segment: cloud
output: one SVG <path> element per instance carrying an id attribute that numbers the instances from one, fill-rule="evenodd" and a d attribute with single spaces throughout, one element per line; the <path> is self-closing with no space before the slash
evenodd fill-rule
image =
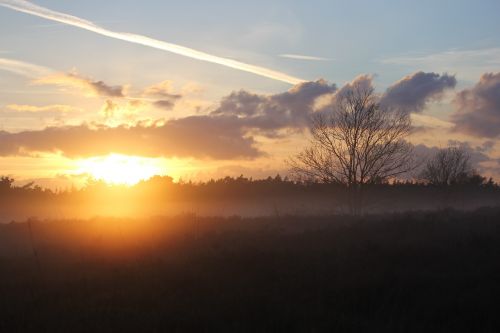
<path id="1" fill-rule="evenodd" d="M 170 110 L 174 108 L 175 104 L 176 103 L 172 100 L 166 99 L 162 100 L 158 100 L 154 102 L 153 101 L 153 105 L 159 108 L 166 110 Z"/>
<path id="2" fill-rule="evenodd" d="M 102 125 L 93 127 L 88 125 L 57 127 L 50 127 L 43 130 L 14 133 L 0 132 L 0 155 L 12 155 L 42 152 L 60 152 L 69 157 L 77 157 L 103 155 L 110 153 L 147 156 L 212 158 L 216 159 L 255 158 L 264 154 L 258 147 L 251 133 L 256 130 L 262 135 L 275 136 L 277 131 L 286 128 L 304 128 L 313 110 L 316 98 L 336 92 L 336 87 L 323 80 L 318 81 L 301 83 L 282 93 L 271 95 L 252 94 L 243 90 L 234 92 L 222 99 L 219 105 L 209 114 L 171 120 L 161 123 L 148 124 L 140 123 L 130 126 L 111 127 Z M 122 113 L 122 106 L 108 99 L 102 109 L 104 116 L 116 117 L 118 112 Z"/>
<path id="3" fill-rule="evenodd" d="M 457 94 L 454 102 L 457 108 L 456 112 L 452 115 L 451 119 L 455 124 L 455 130 L 468 134 L 480 137 L 487 137 L 491 138 L 500 136 L 500 72 L 496 73 L 486 73 L 482 75 L 478 83 L 472 88 L 463 90 Z"/>
<path id="4" fill-rule="evenodd" d="M 311 115 L 318 112 L 329 111 L 335 105 L 337 97 L 355 89 L 373 89 L 373 77 L 369 75 L 361 75 L 337 89 L 336 85 L 320 80 L 297 84 L 285 92 L 267 95 L 254 93 L 244 90 L 235 91 L 224 97 L 206 115 L 197 115 L 150 124 L 135 122 L 134 115 L 139 108 L 154 102 L 166 101 L 164 107 L 172 107 L 169 98 L 149 101 L 137 100 L 121 100 L 117 102 L 112 99 L 107 99 L 100 112 L 107 118 L 106 125 L 87 125 L 59 127 L 50 127 L 43 130 L 14 133 L 3 132 L 0 136 L 0 155 L 11 155 L 41 152 L 59 152 L 70 157 L 104 155 L 110 153 L 116 153 L 156 157 L 188 157 L 222 159 L 245 158 L 254 158 L 264 155 L 253 136 L 264 136 L 270 138 L 275 138 L 290 130 L 295 131 L 302 130 L 308 127 Z M 145 89 L 143 95 L 177 97 L 168 80 Z M 449 123 L 429 118 L 420 119 L 437 127 L 449 128 Z M 135 123 L 127 126 L 118 124 L 131 123 L 132 119 Z"/>
<path id="5" fill-rule="evenodd" d="M 358 76 L 338 89 L 335 84 L 329 84 L 324 80 L 307 82 L 296 85 L 286 92 L 270 95 L 255 94 L 244 90 L 236 91 L 223 98 L 217 108 L 213 111 L 211 115 L 236 115 L 242 126 L 259 130 L 261 134 L 272 136 L 276 135 L 276 131 L 286 128 L 301 129 L 308 126 L 311 115 L 316 112 L 328 112 L 332 110 L 338 97 L 350 93 L 355 89 L 368 90 L 374 90 L 373 76 L 368 74 Z M 431 73 L 417 73 L 406 77 L 394 84 L 382 97 L 382 102 L 410 110 L 421 110 L 429 100 L 438 98 L 443 91 L 456 83 L 454 77 L 450 76 Z M 416 114 L 417 124 L 449 129 L 453 124 L 433 117 Z"/>
<path id="6" fill-rule="evenodd" d="M 80 90 L 90 96 L 94 96 L 112 98 L 125 98 L 129 100 L 126 107 L 121 106 L 116 102 L 110 99 L 106 100 L 105 105 L 101 108 L 101 112 L 107 120 L 112 118 L 121 110 L 130 118 L 131 114 L 136 113 L 139 104 L 149 103 L 159 108 L 166 110 L 171 110 L 175 106 L 176 102 L 182 98 L 181 94 L 174 93 L 171 81 L 164 81 L 148 87 L 142 92 L 142 96 L 150 96 L 158 98 L 157 100 L 149 98 L 128 96 L 125 92 L 125 86 L 111 86 L 100 80 L 94 80 L 83 76 L 75 72 L 65 73 L 57 72 L 52 69 L 16 60 L 0 58 L 0 70 L 5 70 L 34 79 L 32 84 L 39 85 L 52 85 L 64 88 L 75 88 Z M 193 83 L 183 88 L 186 93 L 197 93 L 201 88 Z"/>
<path id="7" fill-rule="evenodd" d="M 172 81 L 166 80 L 154 85 L 148 87 L 144 90 L 143 95 L 150 96 L 158 97 L 162 99 L 153 102 L 153 105 L 159 108 L 167 110 L 172 110 L 178 100 L 182 98 L 182 95 L 174 93 L 173 90 Z"/>
<path id="8" fill-rule="evenodd" d="M 55 85 L 61 87 L 73 87 L 84 91 L 89 95 L 109 97 L 124 97 L 124 86 L 112 86 L 108 85 L 102 81 L 96 81 L 82 76 L 76 73 L 55 73 L 53 74 L 41 77 L 34 80 L 34 84 L 45 85 Z"/>
<path id="9" fill-rule="evenodd" d="M 47 112 L 54 113 L 67 113 L 79 111 L 82 109 L 67 105 L 53 104 L 55 105 L 38 106 L 21 104 L 10 104 L 5 107 L 9 110 L 17 112 L 28 113 L 43 113 Z"/>
<path id="10" fill-rule="evenodd" d="M 210 114 L 214 116 L 221 115 L 229 115 L 236 116 L 240 124 L 245 127 L 268 131 L 268 135 L 274 135 L 273 131 L 285 128 L 302 128 L 306 126 L 312 113 L 313 113 L 316 99 L 322 96 L 334 93 L 337 89 L 334 84 L 330 85 L 324 80 L 306 82 L 296 85 L 285 92 L 272 95 L 264 95 L 256 94 L 243 90 L 233 92 L 222 99 L 219 106 Z"/>
<path id="11" fill-rule="evenodd" d="M 123 91 L 123 87 L 119 86 L 110 86 L 106 85 L 103 81 L 92 81 L 87 79 L 86 81 L 89 86 L 99 95 L 103 96 L 116 97 L 122 97 L 124 96 Z M 82 78 L 81 78 L 79 79 L 86 80 Z"/>
<path id="12" fill-rule="evenodd" d="M 27 77 L 34 78 L 42 76 L 48 75 L 54 71 L 49 68 L 32 64 L 26 62 L 10 59 L 4 58 L 0 58 L 0 70 L 4 70 L 13 73 Z"/>
<path id="13" fill-rule="evenodd" d="M 60 124 L 63 120 L 75 115 L 81 115 L 84 109 L 72 106 L 58 104 L 39 106 L 35 105 L 17 104 L 10 104 L 1 109 L 0 110 L 0 122 L 3 128 L 21 129 L 31 128 L 31 126 L 46 126 L 50 124 Z"/>
<path id="14" fill-rule="evenodd" d="M 245 63 L 231 59 L 217 56 L 179 45 L 158 40 L 141 35 L 129 33 L 112 31 L 104 28 L 92 22 L 75 16 L 51 10 L 23 0 L 0 0 L 0 5 L 21 12 L 84 29 L 105 36 L 166 51 L 203 61 L 214 63 L 235 69 L 251 73 L 276 80 L 292 84 L 303 82 L 303 80 L 278 71 L 258 66 Z"/>
<path id="15" fill-rule="evenodd" d="M 172 97 L 179 98 L 182 96 L 173 92 L 174 90 L 173 86 L 172 81 L 168 80 L 164 80 L 166 81 L 163 81 L 145 88 L 143 94 L 146 95 L 153 96 L 168 97 Z"/>
<path id="16" fill-rule="evenodd" d="M 413 113 L 409 116 L 411 116 L 412 124 L 415 128 L 426 129 L 433 129 L 448 130 L 453 128 L 454 124 L 448 121 L 443 120 L 429 115 Z"/>
<path id="17" fill-rule="evenodd" d="M 336 97 L 341 96 L 350 93 L 354 90 L 368 91 L 374 89 L 373 84 L 373 75 L 367 74 L 362 74 L 353 79 L 352 81 L 345 84 L 336 92 L 336 96 L 333 97 Z"/>
<path id="18" fill-rule="evenodd" d="M 336 105 L 339 97 L 344 96 L 350 93 L 354 90 L 364 90 L 362 91 L 374 90 L 373 83 L 373 76 L 369 74 L 364 74 L 358 76 L 351 81 L 346 83 L 339 89 L 335 89 L 328 93 L 323 95 L 316 98 L 314 102 L 313 111 L 319 113 L 327 113 L 331 112 Z M 307 116 L 310 117 L 310 114 Z"/>
<path id="19" fill-rule="evenodd" d="M 493 141 L 486 141 L 482 143 L 484 144 L 474 146 L 470 143 L 465 141 L 449 140 L 448 145 L 452 147 L 457 147 L 465 151 L 469 155 L 472 166 L 476 168 L 480 168 L 480 164 L 484 162 L 491 161 L 491 159 L 486 153 L 491 151 L 495 144 Z"/>
<path id="20" fill-rule="evenodd" d="M 116 112 L 119 110 L 119 105 L 112 100 L 108 100 L 110 99 L 106 100 L 104 104 L 101 108 L 101 109 L 100 113 L 107 119 L 114 117 Z"/>
<path id="21" fill-rule="evenodd" d="M 229 116 L 212 117 L 208 116 L 193 116 L 161 123 L 145 124 L 139 123 L 133 126 L 126 126 L 110 127 L 101 125 L 92 127 L 88 125 L 57 127 L 49 127 L 43 130 L 27 131 L 16 133 L 0 131 L 0 156 L 21 155 L 40 153 L 55 153 L 59 152 L 70 158 L 106 155 L 112 153 L 153 157 L 185 157 L 223 159 L 244 158 L 254 158 L 264 154 L 256 146 L 255 140 L 247 135 L 242 127 L 235 126 L 235 117 Z"/>
<path id="22" fill-rule="evenodd" d="M 100 80 L 94 80 L 83 76 L 75 72 L 66 73 L 58 72 L 56 70 L 41 66 L 16 60 L 0 58 L 0 70 L 6 70 L 33 79 L 33 84 L 38 85 L 52 85 L 64 88 L 75 88 L 80 90 L 90 96 L 94 96 L 112 98 L 125 98 L 129 100 L 129 106 L 137 106 L 138 103 L 149 103 L 159 108 L 167 110 L 171 110 L 184 95 L 173 92 L 172 82 L 167 80 L 147 87 L 142 93 L 142 97 L 136 97 L 128 96 L 125 92 L 125 86 L 111 86 Z M 184 86 L 182 89 L 183 94 L 194 94 L 199 93 L 203 89 L 195 83 L 191 83 Z M 101 109 L 107 118 L 112 117 L 112 103 L 117 104 L 115 101 L 107 100 L 107 105 Z M 144 96 L 151 96 L 160 99 L 144 98 Z"/>
<path id="23" fill-rule="evenodd" d="M 136 117 L 144 107 L 150 105 L 146 101 L 131 99 L 124 101 L 117 102 L 111 99 L 107 99 L 103 105 L 100 110 L 100 114 L 105 118 L 106 124 L 111 125 L 118 125 L 126 123 L 130 123 L 135 121 Z"/>
<path id="24" fill-rule="evenodd" d="M 279 57 L 297 60 L 316 61 L 328 61 L 332 60 L 332 59 L 321 57 L 304 55 L 294 54 L 280 54 Z"/>
<path id="25" fill-rule="evenodd" d="M 44 85 L 55 85 L 61 87 L 68 87 L 77 88 L 84 91 L 89 95 L 111 97 L 124 97 L 124 86 L 111 86 L 101 81 L 96 81 L 82 76 L 75 72 L 67 73 L 62 73 L 50 68 L 12 59 L 0 58 L 0 70 L 4 70 L 33 79 L 33 84 Z"/>
<path id="26" fill-rule="evenodd" d="M 373 90 L 373 76 L 366 74 L 357 77 L 353 80 L 343 85 L 339 90 L 335 84 L 330 84 L 324 80 L 305 82 L 294 86 L 286 92 L 270 95 L 255 94 L 244 90 L 236 91 L 223 98 L 216 109 L 211 114 L 212 116 L 221 115 L 230 115 L 237 116 L 237 121 L 243 128 L 258 130 L 260 134 L 275 138 L 278 131 L 284 129 L 303 129 L 309 125 L 311 116 L 315 113 L 331 111 L 335 104 L 338 96 L 347 94 L 355 89 Z"/>
<path id="27" fill-rule="evenodd" d="M 440 98 L 445 90 L 450 89 L 455 87 L 457 82 L 455 77 L 447 74 L 440 75 L 432 72 L 428 73 L 420 71 L 403 78 L 389 87 L 383 95 L 381 99 L 381 104 L 387 106 L 393 107 L 408 113 L 416 112 L 417 113 L 422 112 L 428 102 Z"/>

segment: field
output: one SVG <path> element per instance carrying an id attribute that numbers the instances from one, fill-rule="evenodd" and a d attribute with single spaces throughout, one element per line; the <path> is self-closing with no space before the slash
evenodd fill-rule
<path id="1" fill-rule="evenodd" d="M 123 331 L 239 331 L 442 332 L 497 332 L 500 322 L 497 311 L 500 295 L 500 208 L 485 208 L 469 212 L 450 210 L 372 215 L 353 217 L 341 215 L 322 216 L 224 217 L 199 217 L 195 215 L 141 219 L 96 218 L 87 220 L 26 221 L 0 225 L 0 332 L 31 331 Z"/>

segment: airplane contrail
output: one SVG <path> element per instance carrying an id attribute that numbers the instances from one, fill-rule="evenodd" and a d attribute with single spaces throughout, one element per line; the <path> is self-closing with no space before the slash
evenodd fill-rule
<path id="1" fill-rule="evenodd" d="M 37 77 L 48 75 L 54 72 L 52 69 L 45 67 L 12 59 L 0 58 L 0 70 L 8 71 L 13 73 L 31 78 L 39 78 Z"/>
<path id="2" fill-rule="evenodd" d="M 14 10 L 73 26 L 100 34 L 108 37 L 126 41 L 174 53 L 199 60 L 205 61 L 248 72 L 265 77 L 291 84 L 297 84 L 305 81 L 305 80 L 274 70 L 258 66 L 245 63 L 231 59 L 217 56 L 179 45 L 166 42 L 141 35 L 131 33 L 111 31 L 92 22 L 81 18 L 39 6 L 28 1 L 22 0 L 0 0 L 0 5 Z"/>
<path id="3" fill-rule="evenodd" d="M 313 56 L 304 55 L 294 54 L 280 54 L 279 57 L 293 59 L 298 60 L 317 61 L 329 61 L 333 59 L 323 57 Z"/>

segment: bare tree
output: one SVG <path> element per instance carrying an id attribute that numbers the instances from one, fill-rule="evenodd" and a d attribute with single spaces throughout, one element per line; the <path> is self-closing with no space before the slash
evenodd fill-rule
<path id="1" fill-rule="evenodd" d="M 349 190 L 349 206 L 351 213 L 358 214 L 363 205 L 362 192 L 364 185 L 382 182 L 406 172 L 413 168 L 412 157 L 412 145 L 405 141 L 411 130 L 411 122 L 408 114 L 380 106 L 378 99 L 371 87 L 354 86 L 349 91 L 337 94 L 333 109 L 327 113 L 314 114 L 310 128 L 311 134 L 310 146 L 288 161 L 293 174 L 327 183 L 335 183 L 345 185 Z"/>
<path id="2" fill-rule="evenodd" d="M 474 173 L 470 161 L 470 156 L 463 148 L 457 147 L 449 147 L 444 149 L 440 149 L 432 158 L 428 160 L 420 176 L 424 180 L 433 185 L 441 185 L 441 186 L 461 183 L 467 180 Z"/>

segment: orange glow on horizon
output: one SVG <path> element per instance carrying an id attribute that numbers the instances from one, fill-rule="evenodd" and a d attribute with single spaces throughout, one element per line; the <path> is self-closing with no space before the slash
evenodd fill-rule
<path id="1" fill-rule="evenodd" d="M 139 182 L 164 173 L 164 166 L 161 165 L 161 162 L 155 159 L 117 154 L 111 154 L 106 156 L 94 157 L 82 160 L 77 162 L 78 168 L 77 172 L 88 174 L 97 180 L 101 180 L 109 184 L 122 185 L 133 185 Z"/>

